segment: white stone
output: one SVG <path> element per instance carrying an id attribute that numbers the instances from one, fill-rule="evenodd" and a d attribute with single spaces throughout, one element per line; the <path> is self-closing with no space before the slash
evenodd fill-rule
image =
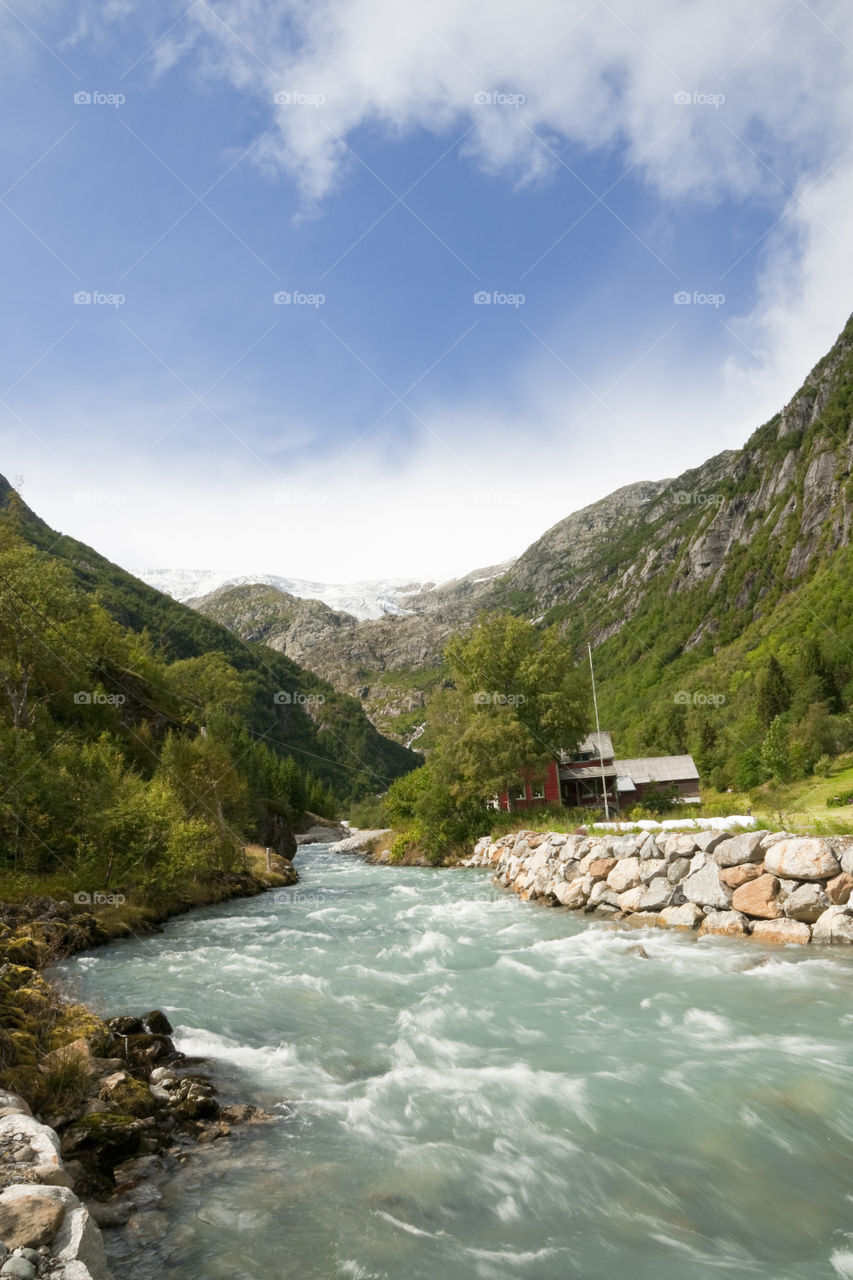
<path id="1" fill-rule="evenodd" d="M 853 915 L 848 914 L 846 906 L 830 906 L 818 919 L 814 925 L 812 934 L 814 942 L 837 943 L 844 943 L 853 944 Z"/>
<path id="2" fill-rule="evenodd" d="M 607 880 L 608 885 L 618 894 L 624 892 L 640 883 L 640 862 L 637 857 L 625 856 L 620 859 L 608 875 Z"/>
<path id="3" fill-rule="evenodd" d="M 663 908 L 658 919 L 667 927 L 682 928 L 695 928 L 702 922 L 704 915 L 701 909 L 696 904 L 686 903 L 679 906 L 671 906 Z"/>
<path id="4" fill-rule="evenodd" d="M 829 900 L 823 890 L 818 884 L 810 883 L 805 883 L 789 892 L 783 900 L 783 907 L 786 917 L 813 925 L 823 913 L 830 905 Z"/>
<path id="5" fill-rule="evenodd" d="M 762 861 L 764 832 L 759 831 L 731 837 L 722 841 L 713 850 L 714 861 L 721 867 L 729 867 L 746 863 L 756 863 Z"/>
<path id="6" fill-rule="evenodd" d="M 687 900 L 705 908 L 727 909 L 731 904 L 732 892 L 720 879 L 720 868 L 715 862 L 707 861 L 699 867 L 695 866 L 697 859 L 706 859 L 705 853 L 698 853 L 693 861 L 691 873 L 683 882 L 681 888 Z"/>
<path id="7" fill-rule="evenodd" d="M 776 843 L 768 850 L 764 860 L 766 870 L 774 875 L 803 880 L 825 880 L 838 875 L 842 868 L 826 840 L 816 837 L 796 837 Z"/>
<path id="8" fill-rule="evenodd" d="M 640 878 L 643 883 L 648 884 L 658 876 L 665 876 L 666 870 L 666 860 L 660 858 L 640 860 Z"/>

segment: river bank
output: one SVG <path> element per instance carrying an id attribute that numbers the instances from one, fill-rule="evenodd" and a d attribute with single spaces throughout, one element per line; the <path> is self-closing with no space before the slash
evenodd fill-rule
<path id="1" fill-rule="evenodd" d="M 494 882 L 517 893 L 522 899 L 587 912 L 629 924 L 697 930 L 700 935 L 751 936 L 766 943 L 853 943 L 853 836 L 799 837 L 787 832 L 750 831 L 736 834 L 712 830 L 684 832 L 644 831 L 605 835 L 540 833 L 522 830 L 495 840 L 484 836 L 465 865 L 492 869 Z"/>
<path id="2" fill-rule="evenodd" d="M 103 1280 L 108 1276 L 97 1224 L 112 1225 L 126 1221 L 139 1202 L 156 1198 L 155 1182 L 197 1142 L 208 1143 L 229 1135 L 232 1124 L 259 1118 L 255 1108 L 244 1106 L 221 1107 L 209 1077 L 173 1044 L 169 1019 L 159 1010 L 104 1019 L 83 1005 L 67 1001 L 42 971 L 69 956 L 121 939 L 157 934 L 165 921 L 193 909 L 294 884 L 299 877 L 288 860 L 272 855 L 269 869 L 224 874 L 208 884 L 177 892 L 154 903 L 127 907 L 122 894 L 74 894 L 74 903 L 39 894 L 0 908 L 0 1275 Z M 14 1248 L 19 1252 L 7 1259 L 2 1250 Z"/>

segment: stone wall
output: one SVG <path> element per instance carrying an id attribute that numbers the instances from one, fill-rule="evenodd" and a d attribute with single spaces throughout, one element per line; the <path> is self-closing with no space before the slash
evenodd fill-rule
<path id="1" fill-rule="evenodd" d="M 0 1200 L 0 1274 L 22 1280 L 35 1280 L 42 1277 L 52 1280 L 111 1280 L 100 1230 L 71 1187 L 73 1182 L 61 1160 L 59 1139 L 54 1131 L 34 1118 L 27 1103 L 18 1095 L 0 1090 L 0 1166 L 6 1174 Z"/>
<path id="2" fill-rule="evenodd" d="M 493 868 L 495 883 L 512 889 L 524 899 L 580 910 L 637 924 L 694 929 L 701 935 L 751 936 L 772 943 L 853 943 L 853 837 L 797 837 L 785 832 L 750 831 L 742 834 L 698 830 L 686 834 L 666 831 L 597 836 L 517 831 L 494 841 L 484 836 L 464 866 Z"/>

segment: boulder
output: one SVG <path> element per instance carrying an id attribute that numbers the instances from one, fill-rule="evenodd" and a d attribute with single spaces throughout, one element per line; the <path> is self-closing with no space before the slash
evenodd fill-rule
<path id="1" fill-rule="evenodd" d="M 679 858 L 692 858 L 697 850 L 697 842 L 693 835 L 676 834 L 665 836 L 661 842 L 664 858 L 668 861 Z"/>
<path id="2" fill-rule="evenodd" d="M 759 863 L 749 863 L 726 868 L 721 871 L 721 880 L 734 890 L 747 883 L 758 878 L 763 872 L 763 866 Z"/>
<path id="3" fill-rule="evenodd" d="M 825 884 L 825 892 L 830 904 L 835 905 L 844 905 L 848 903 L 853 887 L 853 876 L 845 871 Z"/>
<path id="4" fill-rule="evenodd" d="M 65 1205 L 50 1194 L 47 1190 L 36 1187 L 28 1188 L 28 1193 L 10 1197 L 0 1192 L 0 1239 L 9 1249 L 24 1248 L 36 1248 L 50 1243 L 54 1238 L 65 1215 Z"/>
<path id="5" fill-rule="evenodd" d="M 619 895 L 618 903 L 619 909 L 627 914 L 642 912 L 658 912 L 669 904 L 672 896 L 672 887 L 666 878 L 662 876 L 656 878 L 648 885 L 639 885 Z"/>
<path id="6" fill-rule="evenodd" d="M 618 859 L 610 857 L 596 858 L 590 862 L 587 870 L 594 880 L 605 880 L 609 873 L 616 866 Z"/>
<path id="7" fill-rule="evenodd" d="M 809 924 L 815 923 L 831 903 L 823 888 L 817 884 L 809 882 L 801 885 L 792 892 L 786 899 L 784 903 L 784 915 L 791 919 Z"/>
<path id="8" fill-rule="evenodd" d="M 590 908 L 595 908 L 602 905 L 606 905 L 615 907 L 619 905 L 619 897 L 609 886 L 605 880 L 600 880 L 595 883 L 589 896 L 587 906 Z"/>
<path id="9" fill-rule="evenodd" d="M 665 927 L 694 929 L 701 923 L 704 917 L 701 909 L 695 903 L 686 903 L 679 906 L 673 906 L 665 907 L 660 913 L 658 920 Z"/>
<path id="10" fill-rule="evenodd" d="M 742 885 L 734 891 L 732 902 L 733 908 L 750 916 L 766 919 L 774 919 L 783 914 L 777 900 L 780 887 L 779 881 L 775 876 L 764 874 L 755 879 Z"/>
<path id="11" fill-rule="evenodd" d="M 748 923 L 746 917 L 737 910 L 708 912 L 699 929 L 699 936 L 746 936 L 748 932 Z"/>
<path id="12" fill-rule="evenodd" d="M 619 859 L 608 875 L 606 883 L 617 893 L 622 893 L 640 883 L 640 862 L 638 858 L 627 856 Z"/>
<path id="13" fill-rule="evenodd" d="M 762 845 L 766 833 L 762 831 L 755 831 L 724 839 L 713 850 L 714 861 L 721 867 L 730 867 L 746 863 L 761 862 L 763 858 Z"/>
<path id="14" fill-rule="evenodd" d="M 564 906 L 570 908 L 578 908 L 584 906 L 588 897 L 584 890 L 583 881 L 579 878 L 571 882 L 557 882 L 554 889 L 554 893 L 558 901 Z"/>
<path id="15" fill-rule="evenodd" d="M 672 884 L 677 884 L 686 877 L 690 869 L 690 860 L 686 857 L 677 857 L 670 862 L 667 868 L 666 874 L 668 881 Z"/>
<path id="16" fill-rule="evenodd" d="M 639 865 L 640 881 L 645 884 L 648 884 L 658 876 L 665 876 L 666 872 L 666 859 L 653 858 L 640 860 Z"/>
<path id="17" fill-rule="evenodd" d="M 721 843 L 727 838 L 725 833 L 717 831 L 702 831 L 696 833 L 692 838 L 697 849 L 702 852 L 706 853 L 710 853 Z"/>
<path id="18" fill-rule="evenodd" d="M 808 924 L 794 919 L 781 918 L 774 920 L 761 920 L 756 922 L 753 927 L 752 934 L 753 938 L 765 943 L 782 944 L 792 943 L 801 944 L 809 943 L 811 939 L 811 930 Z"/>
<path id="19" fill-rule="evenodd" d="M 732 898 L 732 891 L 721 881 L 719 865 L 705 857 L 705 853 L 698 853 L 691 864 L 691 874 L 683 880 L 682 890 L 687 900 L 705 908 L 725 909 L 730 905 Z"/>
<path id="20" fill-rule="evenodd" d="M 768 850 L 764 860 L 766 870 L 776 875 L 794 879 L 814 881 L 827 880 L 838 876 L 842 869 L 835 855 L 826 840 L 816 837 L 795 837 L 780 841 Z"/>
<path id="21" fill-rule="evenodd" d="M 853 944 L 853 917 L 844 906 L 830 906 L 819 918 L 813 927 L 812 937 L 814 942 L 820 942 L 838 944 Z"/>

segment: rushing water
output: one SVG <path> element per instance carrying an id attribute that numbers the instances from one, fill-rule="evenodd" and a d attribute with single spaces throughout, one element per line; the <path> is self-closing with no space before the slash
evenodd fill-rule
<path id="1" fill-rule="evenodd" d="M 493 888 L 487 873 L 375 867 L 319 849 L 300 854 L 301 883 L 293 889 L 204 910 L 169 923 L 162 935 L 79 956 L 62 967 L 84 999 L 111 1013 L 163 1007 L 185 1052 L 207 1056 L 224 1091 L 275 1111 L 275 1124 L 237 1129 L 231 1138 L 199 1151 L 165 1187 L 163 1203 L 138 1213 L 131 1234 L 138 1251 L 121 1266 L 122 1280 L 177 1274 L 197 1280 L 567 1280 L 702 1280 L 724 1276 L 784 1280 L 853 1277 L 853 1002 L 853 966 L 849 954 L 628 930 L 559 910 L 543 910 Z"/>

